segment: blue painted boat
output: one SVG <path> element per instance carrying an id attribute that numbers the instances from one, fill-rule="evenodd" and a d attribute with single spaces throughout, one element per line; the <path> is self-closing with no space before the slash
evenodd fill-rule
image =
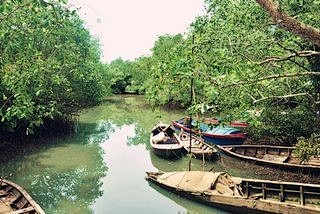
<path id="1" fill-rule="evenodd" d="M 247 137 L 245 133 L 244 133 L 239 129 L 233 127 L 225 126 L 217 126 L 215 127 L 205 123 L 201 123 L 201 121 L 198 126 L 197 124 L 198 122 L 193 120 L 191 126 L 192 124 L 192 128 L 191 130 L 193 134 L 195 134 L 199 135 L 206 141 L 214 144 L 221 145 L 241 145 Z M 172 121 L 172 123 L 176 129 L 181 130 L 181 129 L 189 133 L 190 131 L 190 125 L 186 119 L 187 118 L 182 118 L 176 121 Z M 199 127 L 196 130 L 195 127 Z"/>

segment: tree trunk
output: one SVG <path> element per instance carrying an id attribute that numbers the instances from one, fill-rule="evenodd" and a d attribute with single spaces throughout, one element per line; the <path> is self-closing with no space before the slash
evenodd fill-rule
<path id="1" fill-rule="evenodd" d="M 300 22 L 294 18 L 290 16 L 283 11 L 281 9 L 277 3 L 272 0 L 256 0 L 257 3 L 265 9 L 272 18 L 274 22 L 286 30 L 320 47 L 320 30 Z"/>

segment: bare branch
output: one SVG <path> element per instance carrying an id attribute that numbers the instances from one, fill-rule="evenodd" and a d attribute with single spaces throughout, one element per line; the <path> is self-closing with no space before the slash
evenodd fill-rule
<path id="1" fill-rule="evenodd" d="M 279 46 L 285 50 L 292 52 L 297 54 L 297 51 L 296 50 L 285 47 L 279 42 L 277 42 L 278 47 Z"/>
<path id="2" fill-rule="evenodd" d="M 251 85 L 256 83 L 259 82 L 270 79 L 290 78 L 296 77 L 309 76 L 320 76 L 320 72 L 299 72 L 297 73 L 289 73 L 277 74 L 264 77 L 258 78 L 254 80 L 250 81 L 240 81 L 225 85 L 226 86 L 222 86 L 222 88 L 226 88 L 241 85 Z"/>
<path id="3" fill-rule="evenodd" d="M 242 86 L 243 89 L 244 87 L 244 89 L 247 93 L 247 94 L 253 101 L 254 103 L 256 100 L 250 93 L 250 92 L 246 87 Z"/>
<path id="4" fill-rule="evenodd" d="M 288 56 L 284 57 L 272 57 L 258 63 L 259 65 L 263 64 L 276 62 L 285 61 L 289 60 L 295 57 L 305 57 L 316 56 L 320 56 L 320 52 L 314 51 L 299 51 L 301 52 L 296 52 Z"/>
<path id="5" fill-rule="evenodd" d="M 272 0 L 256 0 L 256 2 L 266 10 L 271 17 L 274 22 L 286 30 L 320 47 L 320 30 L 318 29 L 300 22 L 293 17 L 290 16 L 283 11 L 281 9 L 277 3 Z"/>
<path id="6" fill-rule="evenodd" d="M 306 67 L 300 63 L 299 63 L 294 60 L 290 59 L 289 61 L 297 65 L 301 68 L 302 68 L 307 71 L 310 71 L 310 69 Z"/>
<path id="7" fill-rule="evenodd" d="M 313 100 L 312 96 L 308 93 L 304 92 L 305 93 L 292 94 L 281 96 L 273 96 L 263 97 L 259 99 L 254 100 L 253 103 L 254 104 L 255 104 L 262 101 L 269 99 L 283 99 L 295 97 L 302 96 L 307 96 L 312 98 L 312 100 Z"/>

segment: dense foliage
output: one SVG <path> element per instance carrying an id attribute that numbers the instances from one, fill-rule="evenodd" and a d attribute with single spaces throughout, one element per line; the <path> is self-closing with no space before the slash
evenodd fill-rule
<path id="1" fill-rule="evenodd" d="M 314 133 L 319 131 L 319 87 L 320 55 L 316 40 L 310 40 L 302 35 L 295 32 L 284 19 L 282 23 L 271 16 L 274 12 L 267 11 L 269 5 L 281 7 L 276 12 L 285 13 L 290 17 L 306 26 L 315 28 L 315 33 L 320 28 L 319 17 L 319 1 L 298 1 L 242 0 L 236 1 L 214 0 L 206 0 L 206 7 L 207 13 L 196 18 L 185 35 L 166 35 L 160 36 L 154 45 L 151 56 L 137 59 L 132 62 L 127 62 L 128 68 L 125 75 L 135 77 L 135 83 L 127 82 L 127 86 L 140 84 L 147 98 L 152 104 L 159 105 L 170 103 L 178 104 L 184 107 L 189 107 L 191 103 L 190 94 L 193 94 L 191 112 L 199 112 L 211 115 L 221 115 L 230 120 L 234 118 L 247 120 L 251 125 L 250 136 L 257 139 L 263 136 L 273 137 L 283 143 L 294 143 L 298 137 L 303 136 L 307 137 Z M 190 86 L 191 78 L 194 82 L 194 87 L 190 93 Z M 148 65 L 140 69 L 142 64 Z"/>
<path id="2" fill-rule="evenodd" d="M 296 147 L 295 153 L 299 156 L 300 160 L 304 162 L 308 162 L 312 156 L 313 157 L 319 158 L 320 156 L 320 139 L 319 135 L 313 134 L 310 136 L 311 137 L 307 139 L 303 137 L 298 138 L 297 149 Z"/>
<path id="3" fill-rule="evenodd" d="M 105 84 L 110 86 L 111 92 L 115 94 L 122 94 L 126 92 L 126 88 L 130 83 L 132 76 L 132 69 L 131 62 L 127 61 L 123 61 L 121 58 L 115 60 L 106 67 L 106 73 L 109 78 L 107 78 Z"/>
<path id="4" fill-rule="evenodd" d="M 41 0 L 14 0 L 10 1 L 1 1 L 0 6 L 0 87 L 1 94 L 0 101 L 0 131 L 14 131 L 27 134 L 31 133 L 36 128 L 51 120 L 68 120 L 77 113 L 83 107 L 97 103 L 101 98 L 104 92 L 102 81 L 102 71 L 104 67 L 100 62 L 100 52 L 98 42 L 92 38 L 75 11 L 68 10 L 62 1 L 51 1 L 51 3 Z"/>

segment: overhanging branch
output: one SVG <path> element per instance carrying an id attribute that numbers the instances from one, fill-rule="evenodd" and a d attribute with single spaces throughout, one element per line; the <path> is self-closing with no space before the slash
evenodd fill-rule
<path id="1" fill-rule="evenodd" d="M 316 56 L 320 56 L 320 52 L 314 51 L 299 51 L 301 52 L 296 52 L 288 56 L 284 57 L 271 57 L 265 60 L 258 63 L 260 65 L 268 63 L 276 62 L 285 61 L 289 60 L 295 57 L 305 57 Z"/>
<path id="2" fill-rule="evenodd" d="M 312 97 L 309 93 L 299 93 L 297 94 L 292 94 L 280 96 L 271 96 L 263 97 L 259 99 L 255 99 L 253 102 L 253 104 L 255 104 L 262 101 L 270 99 L 284 99 L 296 97 L 301 96 L 307 96 L 311 98 L 312 98 L 313 102 L 315 103 L 313 98 Z"/>
<path id="3" fill-rule="evenodd" d="M 264 77 L 258 78 L 254 80 L 250 81 L 240 81 L 228 84 L 224 86 L 222 86 L 222 88 L 226 88 L 235 86 L 244 85 L 251 85 L 256 83 L 259 82 L 266 80 L 272 79 L 287 78 L 299 77 L 306 76 L 320 76 L 320 72 L 299 72 L 297 73 L 289 73 L 277 74 Z"/>
<path id="4" fill-rule="evenodd" d="M 290 16 L 283 11 L 281 9 L 277 3 L 272 0 L 256 0 L 257 3 L 266 10 L 271 17 L 274 23 L 278 24 L 280 26 L 284 29 L 314 44 L 315 44 L 320 47 L 320 30 L 311 26 L 305 24 L 301 22 Z"/>

